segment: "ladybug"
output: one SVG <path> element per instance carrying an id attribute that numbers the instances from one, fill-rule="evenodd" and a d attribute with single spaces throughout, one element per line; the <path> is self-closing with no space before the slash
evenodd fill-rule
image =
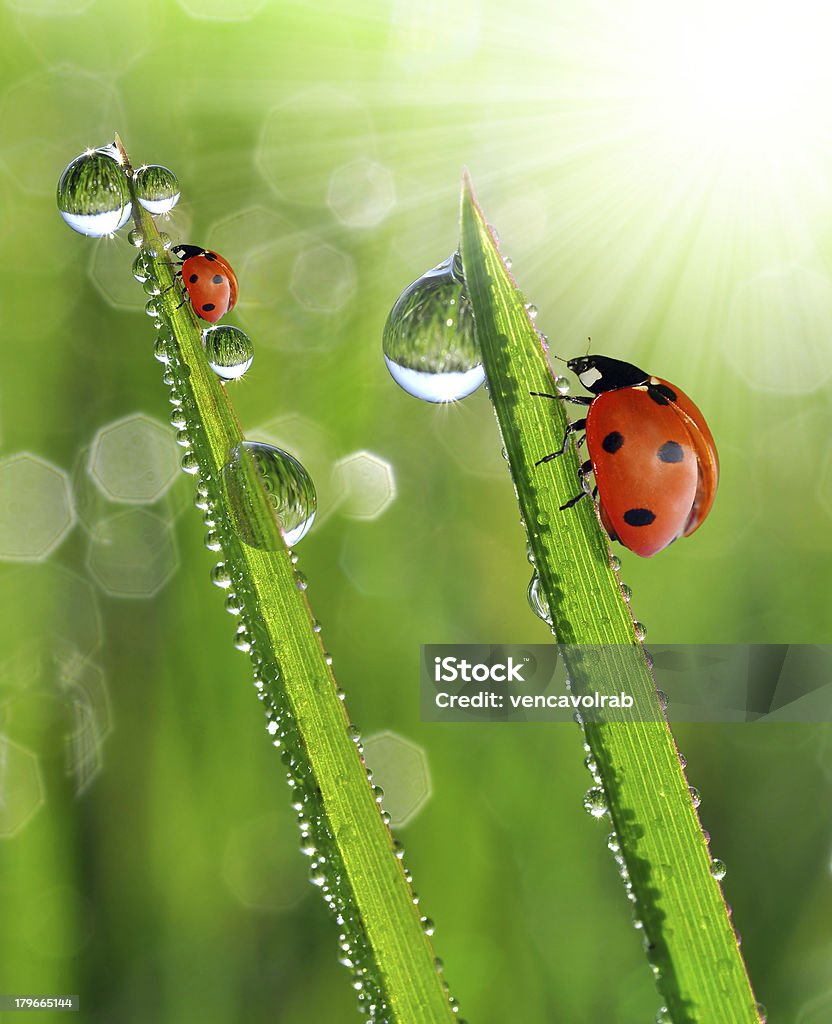
<path id="1" fill-rule="evenodd" d="M 215 252 L 193 245 L 180 245 L 171 250 L 183 263 L 178 273 L 197 316 L 210 323 L 215 323 L 235 306 L 238 295 L 238 283 L 235 273 L 225 259 Z"/>
<path id="2" fill-rule="evenodd" d="M 565 453 L 570 434 L 584 429 L 589 458 L 580 468 L 581 482 L 590 471 L 594 474 L 601 520 L 610 537 L 644 558 L 654 555 L 680 537 L 690 535 L 702 524 L 712 506 L 718 482 L 719 464 L 715 441 L 699 409 L 679 388 L 624 361 L 604 356 L 584 356 L 570 359 L 566 363 L 593 397 L 556 396 L 533 392 L 541 397 L 558 398 L 589 407 L 585 418 L 569 424 L 561 450 L 539 459 L 537 466 Z M 586 489 L 561 507 L 566 510 L 586 495 Z"/>

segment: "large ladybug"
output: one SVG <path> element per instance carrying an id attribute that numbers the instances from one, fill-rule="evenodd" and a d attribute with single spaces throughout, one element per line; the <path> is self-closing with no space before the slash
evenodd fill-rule
<path id="1" fill-rule="evenodd" d="M 235 305 L 238 297 L 238 285 L 236 275 L 226 260 L 215 252 L 192 245 L 179 245 L 171 251 L 183 262 L 179 273 L 194 310 L 201 319 L 214 324 Z"/>
<path id="2" fill-rule="evenodd" d="M 539 459 L 538 466 L 565 452 L 570 434 L 583 429 L 590 458 L 580 468 L 582 478 L 591 471 L 594 475 L 601 520 L 610 537 L 642 557 L 653 556 L 680 537 L 690 535 L 702 524 L 713 503 L 718 481 L 719 463 L 714 439 L 699 409 L 679 388 L 628 363 L 608 357 L 587 355 L 568 360 L 567 364 L 593 397 L 564 397 L 570 402 L 588 406 L 587 416 L 570 424 L 561 450 Z M 584 490 L 561 508 L 569 508 L 586 495 Z M 542 397 L 561 397 L 534 392 Z"/>

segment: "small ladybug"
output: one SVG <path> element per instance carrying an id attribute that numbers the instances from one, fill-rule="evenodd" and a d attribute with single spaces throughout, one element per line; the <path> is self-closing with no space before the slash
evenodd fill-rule
<path id="1" fill-rule="evenodd" d="M 610 537 L 642 557 L 651 557 L 680 537 L 690 535 L 702 524 L 712 505 L 717 487 L 719 467 L 717 450 L 709 428 L 697 406 L 677 387 L 628 363 L 608 357 L 587 355 L 568 360 L 567 364 L 593 397 L 568 397 L 531 393 L 589 406 L 586 418 L 570 423 L 561 450 L 546 456 L 536 464 L 545 463 L 566 451 L 570 434 L 583 429 L 590 459 L 580 467 L 581 480 L 591 471 L 594 475 L 601 519 Z M 588 493 L 584 491 L 561 507 L 568 509 Z"/>
<path id="2" fill-rule="evenodd" d="M 183 262 L 179 275 L 194 309 L 198 316 L 209 323 L 215 323 L 235 306 L 238 295 L 238 283 L 235 273 L 225 259 L 215 252 L 193 245 L 180 245 L 171 250 Z"/>

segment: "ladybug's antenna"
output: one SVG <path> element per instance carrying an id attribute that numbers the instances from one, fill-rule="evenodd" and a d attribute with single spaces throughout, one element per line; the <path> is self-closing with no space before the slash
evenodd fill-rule
<path id="1" fill-rule="evenodd" d="M 587 349 L 585 355 L 588 355 L 590 351 L 591 347 L 591 337 L 588 337 L 587 342 L 588 340 Z"/>

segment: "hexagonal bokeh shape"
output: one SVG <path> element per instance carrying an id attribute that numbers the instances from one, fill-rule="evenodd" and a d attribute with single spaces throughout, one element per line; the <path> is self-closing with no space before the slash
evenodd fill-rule
<path id="1" fill-rule="evenodd" d="M 267 0 L 176 0 L 183 11 L 196 20 L 202 20 L 226 22 L 241 22 L 249 20 L 257 14 L 266 6 Z"/>
<path id="2" fill-rule="evenodd" d="M 306 894 L 306 871 L 302 857 L 298 856 L 297 830 L 274 814 L 251 819 L 240 824 L 229 835 L 223 859 L 222 876 L 228 888 L 242 905 L 263 912 L 277 912 L 289 909 L 297 905 Z"/>
<path id="3" fill-rule="evenodd" d="M 24 452 L 0 460 L 0 559 L 19 561 L 38 561 L 46 559 L 68 534 L 77 519 L 68 476 L 63 470 L 32 454 Z"/>
<path id="4" fill-rule="evenodd" d="M 149 598 L 158 593 L 174 574 L 179 564 L 178 548 L 170 524 L 145 509 L 137 508 L 124 511 L 99 522 L 92 531 L 87 556 L 87 566 L 91 575 L 100 588 L 110 596 L 124 598 Z"/>
<path id="5" fill-rule="evenodd" d="M 0 734 L 0 838 L 9 838 L 19 833 L 29 822 L 44 803 L 45 797 L 41 773 L 37 758 L 30 750 L 13 742 L 6 736 Z"/>
<path id="6" fill-rule="evenodd" d="M 381 457 L 362 449 L 338 460 L 333 469 L 333 480 L 336 490 L 336 501 L 342 513 L 353 518 L 371 520 L 379 517 L 396 498 L 396 485 L 392 466 Z"/>
<path id="7" fill-rule="evenodd" d="M 239 272 L 243 271 L 252 254 L 281 242 L 289 249 L 293 248 L 292 238 L 297 229 L 280 213 L 263 205 L 252 205 L 233 212 L 214 222 L 205 236 L 207 245 L 222 254 L 238 253 L 234 261 L 234 267 Z M 246 295 L 240 295 L 240 301 L 244 299 Z"/>
<path id="8" fill-rule="evenodd" d="M 89 146 L 100 146 L 112 140 L 113 125 L 125 123 L 119 94 L 110 82 L 85 70 L 64 64 L 20 80 L 10 86 L 0 104 L 0 136 L 3 140 L 0 162 L 23 190 L 32 194 L 54 197 L 58 172 L 75 156 Z M 67 134 L 69 124 L 78 152 L 73 154 Z M 66 44 L 62 34 L 53 31 L 52 35 L 61 38 L 65 50 Z M 32 125 L 37 125 L 37 132 L 32 131 Z"/>
<path id="9" fill-rule="evenodd" d="M 393 176 L 389 168 L 364 156 L 335 167 L 330 177 L 327 193 L 327 202 L 335 217 L 347 227 L 369 228 L 376 226 L 385 220 L 395 206 L 396 198 Z"/>
<path id="10" fill-rule="evenodd" d="M 100 648 L 103 637 L 103 629 L 95 590 L 86 579 L 61 567 L 54 562 L 28 563 L 4 574 L 3 583 L 7 593 L 15 595 L 15 601 L 8 604 L 6 612 L 0 619 L 0 685 L 17 677 L 25 679 L 29 669 L 51 652 L 62 659 L 75 651 L 88 658 Z"/>
<path id="11" fill-rule="evenodd" d="M 256 166 L 270 186 L 287 202 L 305 205 L 325 205 L 331 172 L 337 167 L 352 160 L 371 156 L 374 150 L 374 129 L 366 107 L 352 96 L 340 90 L 323 86 L 310 89 L 289 97 L 266 116 L 255 156 Z"/>
<path id="12" fill-rule="evenodd" d="M 326 243 L 315 243 L 304 248 L 297 254 L 292 267 L 290 282 L 290 291 L 298 303 L 306 310 L 317 313 L 335 313 L 341 311 L 354 296 L 356 289 L 356 273 L 352 257 Z"/>
<path id="13" fill-rule="evenodd" d="M 143 292 L 141 287 L 133 277 L 130 269 L 136 254 L 135 250 L 129 252 L 125 247 L 106 245 L 93 245 L 88 266 L 88 274 L 95 288 L 106 302 L 116 308 L 137 311 L 143 311 L 148 298 Z"/>
<path id="14" fill-rule="evenodd" d="M 345 284 L 347 292 L 352 292 L 350 264 L 337 303 L 313 293 L 310 303 L 302 304 L 291 290 L 299 252 L 314 246 L 313 235 L 295 232 L 276 237 L 266 244 L 259 244 L 260 232 L 253 232 L 257 242 L 247 254 L 238 270 L 246 284 L 235 312 L 257 348 L 263 347 L 308 353 L 313 350 L 332 352 L 344 334 L 344 318 L 334 311 L 334 304 L 340 308 Z M 307 290 L 314 290 L 317 284 L 327 287 L 326 280 L 315 282 L 313 270 L 302 262 L 297 266 L 299 295 L 305 300 Z"/>
<path id="15" fill-rule="evenodd" d="M 373 771 L 373 784 L 381 787 L 384 792 L 382 806 L 391 816 L 391 825 L 399 828 L 410 822 L 426 804 L 432 792 L 427 756 L 422 748 L 391 731 L 385 731 L 363 739 L 364 756 L 368 766 Z"/>
<path id="16" fill-rule="evenodd" d="M 179 453 L 170 428 L 143 413 L 136 413 L 109 424 L 98 431 L 91 446 L 89 462 L 89 474 L 101 491 L 109 500 L 122 504 L 152 504 L 161 498 L 177 478 L 179 469 Z"/>

